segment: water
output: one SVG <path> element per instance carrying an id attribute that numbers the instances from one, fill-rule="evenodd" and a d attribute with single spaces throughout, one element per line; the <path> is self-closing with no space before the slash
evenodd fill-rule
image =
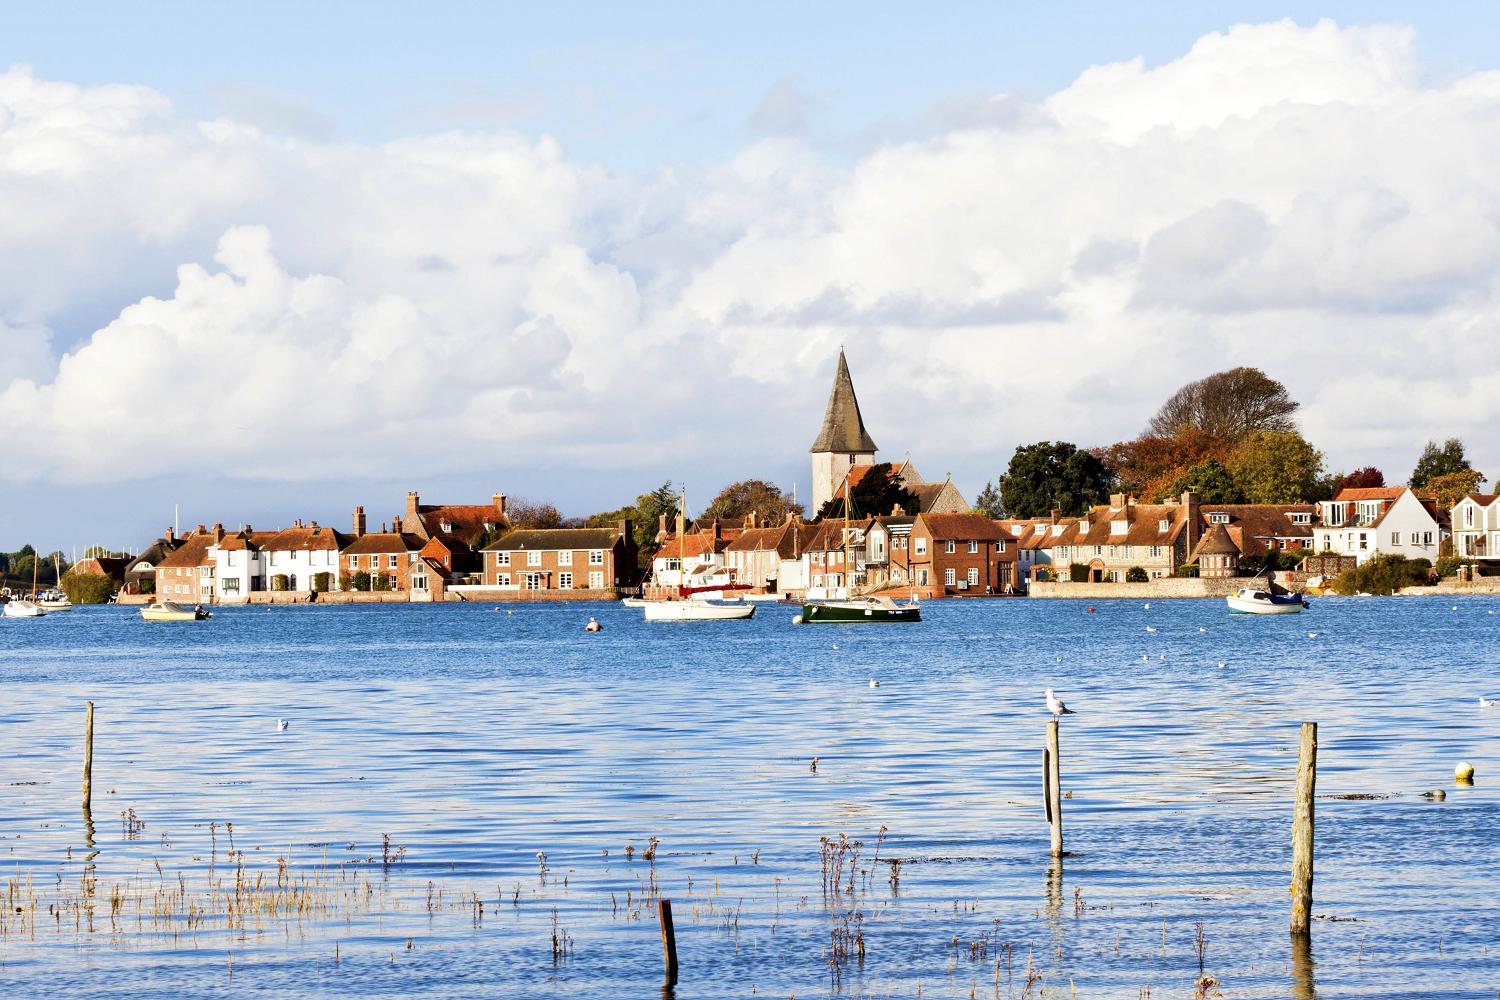
<path id="1" fill-rule="evenodd" d="M 1030 964 L 1033 996 L 1190 997 L 1200 970 L 1194 935 L 1204 932 L 1204 965 L 1228 996 L 1492 997 L 1500 979 L 1500 709 L 1479 710 L 1478 695 L 1500 696 L 1497 598 L 1321 599 L 1308 614 L 1275 618 L 1228 617 L 1221 602 L 1028 601 L 934 601 L 910 627 L 790 626 L 791 608 L 764 606 L 751 623 L 643 624 L 637 611 L 602 605 L 221 608 L 209 623 L 146 625 L 127 608 L 81 608 L 34 622 L 1 621 L 0 881 L 30 877 L 41 909 L 33 926 L 0 934 L 0 995 L 633 996 L 659 991 L 663 972 L 651 881 L 675 908 L 683 997 L 829 996 L 1022 997 Z M 267 873 L 284 856 L 294 868 L 353 872 L 361 888 L 301 917 L 266 912 L 229 931 L 213 919 L 174 936 L 128 907 L 111 923 L 107 896 L 117 884 L 149 892 L 234 870 L 225 821 L 249 871 Z M 1316 885 L 1311 955 L 1294 954 L 1287 932 L 1290 808 L 1299 721 L 1320 722 Z M 1062 729 L 1067 860 L 1053 870 L 1039 796 L 1047 685 L 1079 711 Z M 88 851 L 78 801 L 84 699 L 98 705 L 94 775 L 95 929 L 48 901 L 78 899 Z M 823 892 L 820 837 L 862 840 L 853 891 Z M 830 963 L 831 933 L 858 912 L 867 955 Z M 1474 787 L 1455 787 L 1452 766 L 1465 758 L 1478 769 Z M 570 943 L 554 958 L 553 929 Z"/>

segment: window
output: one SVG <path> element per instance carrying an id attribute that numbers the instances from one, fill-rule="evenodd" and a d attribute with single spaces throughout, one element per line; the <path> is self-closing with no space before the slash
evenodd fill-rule
<path id="1" fill-rule="evenodd" d="M 1150 546 L 1150 558 L 1160 558 L 1162 547 L 1157 545 Z"/>
<path id="2" fill-rule="evenodd" d="M 227 593 L 238 593 L 240 589 L 240 580 L 237 578 L 227 578 L 224 582 L 223 590 Z"/>
<path id="3" fill-rule="evenodd" d="M 1465 527 L 1472 527 L 1474 520 L 1474 508 L 1471 504 L 1465 507 Z"/>
<path id="4" fill-rule="evenodd" d="M 236 565 L 236 553 L 230 550 L 227 554 L 227 565 L 232 567 Z"/>
<path id="5" fill-rule="evenodd" d="M 395 553 L 388 556 L 388 568 L 393 569 L 398 568 L 398 557 Z"/>
<path id="6" fill-rule="evenodd" d="M 538 550 L 532 550 L 527 552 L 527 559 L 526 563 L 528 567 L 540 566 L 542 563 L 541 557 L 542 553 Z"/>
<path id="7" fill-rule="evenodd" d="M 951 554 L 956 551 L 956 545 L 953 540 L 949 540 L 944 543 L 944 553 Z"/>
<path id="8" fill-rule="evenodd" d="M 199 568 L 199 575 L 202 577 L 209 577 L 211 574 L 211 567 L 205 566 Z"/>
<path id="9" fill-rule="evenodd" d="M 1424 532 L 1423 537 L 1423 546 L 1430 547 L 1433 543 L 1433 532 Z"/>
<path id="10" fill-rule="evenodd" d="M 558 585 L 560 589 L 573 589 L 573 574 L 570 572 L 560 572 L 558 579 Z"/>
<path id="11" fill-rule="evenodd" d="M 497 566 L 509 566 L 511 563 L 511 554 L 507 551 L 501 551 L 496 553 Z"/>
<path id="12" fill-rule="evenodd" d="M 600 566 L 604 564 L 604 550 L 591 550 L 589 554 L 589 565 Z"/>
<path id="13" fill-rule="evenodd" d="M 538 573 L 525 573 L 525 589 L 530 590 L 537 590 L 541 589 L 541 580 L 542 574 Z"/>
<path id="14" fill-rule="evenodd" d="M 573 552 L 570 550 L 561 550 L 558 554 L 558 564 L 561 566 L 571 566 L 573 563 Z"/>
<path id="15" fill-rule="evenodd" d="M 1359 548 L 1362 550 L 1368 550 L 1368 534 L 1362 531 L 1359 535 Z"/>
<path id="16" fill-rule="evenodd" d="M 956 576 L 955 569 L 951 567 L 945 569 L 944 574 L 944 583 L 948 586 L 952 586 L 956 584 Z"/>
<path id="17" fill-rule="evenodd" d="M 1208 515 L 1208 521 L 1212 524 L 1228 524 L 1230 519 L 1228 513 L 1222 512 L 1210 512 Z"/>
<path id="18" fill-rule="evenodd" d="M 349 566 L 351 570 L 358 570 L 360 565 L 360 556 L 356 554 L 349 557 Z"/>
<path id="19" fill-rule="evenodd" d="M 1292 523 L 1302 525 L 1310 524 L 1311 520 L 1311 514 L 1307 512 L 1294 512 L 1291 516 Z"/>
<path id="20" fill-rule="evenodd" d="M 1006 550 L 1006 542 L 1003 538 L 997 542 L 997 552 L 1004 553 Z"/>
<path id="21" fill-rule="evenodd" d="M 922 555 L 926 554 L 926 540 L 923 536 L 913 539 L 913 550 L 916 555 Z"/>
<path id="22" fill-rule="evenodd" d="M 1099 556 L 1103 554 L 1103 549 L 1102 545 L 1094 545 L 1094 555 Z"/>
<path id="23" fill-rule="evenodd" d="M 972 587 L 977 585 L 979 581 L 979 572 L 977 568 L 970 567 L 967 572 L 967 582 Z"/>
<path id="24" fill-rule="evenodd" d="M 967 544 L 967 551 L 971 554 L 978 552 L 978 540 L 969 540 Z"/>
<path id="25" fill-rule="evenodd" d="M 511 584 L 511 578 L 509 573 L 499 573 L 496 577 L 496 585 L 500 587 L 509 587 Z"/>
<path id="26" fill-rule="evenodd" d="M 603 577 L 603 573 L 600 571 L 591 571 L 589 574 L 589 587 L 592 589 L 600 589 L 604 586 Z"/>
<path id="27" fill-rule="evenodd" d="M 1164 518 L 1159 520 L 1159 532 L 1164 533 L 1169 530 L 1169 521 Z"/>
<path id="28" fill-rule="evenodd" d="M 443 521 L 440 526 L 443 533 L 452 533 L 452 526 L 451 522 Z"/>
<path id="29" fill-rule="evenodd" d="M 916 581 L 918 585 L 924 586 L 928 584 L 929 580 L 929 574 L 927 568 L 918 568 L 916 571 Z"/>
<path id="30" fill-rule="evenodd" d="M 1391 532 L 1391 546 L 1400 546 L 1400 539 L 1401 537 L 1400 532 Z"/>

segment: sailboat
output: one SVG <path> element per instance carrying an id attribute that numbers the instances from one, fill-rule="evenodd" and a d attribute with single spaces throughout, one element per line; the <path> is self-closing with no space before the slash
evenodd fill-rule
<path id="1" fill-rule="evenodd" d="M 37 600 L 37 556 L 33 552 L 33 585 L 30 599 L 12 599 L 4 605 L 3 617 L 12 618 L 37 618 L 47 615 L 47 610 Z"/>
<path id="2" fill-rule="evenodd" d="M 849 481 L 846 475 L 843 522 L 845 599 L 805 600 L 802 605 L 802 613 L 793 619 L 793 624 L 814 623 L 847 623 L 912 622 L 921 621 L 920 606 L 915 599 L 905 604 L 899 604 L 887 596 L 853 597 L 853 563 L 849 518 L 850 512 Z"/>
<path id="3" fill-rule="evenodd" d="M 639 602 L 646 622 L 679 621 L 713 621 L 750 619 L 755 614 L 756 604 L 741 601 L 731 602 L 709 600 L 683 585 L 683 579 L 686 573 L 685 558 L 685 489 L 681 495 L 676 524 L 679 553 L 677 596 Z"/>

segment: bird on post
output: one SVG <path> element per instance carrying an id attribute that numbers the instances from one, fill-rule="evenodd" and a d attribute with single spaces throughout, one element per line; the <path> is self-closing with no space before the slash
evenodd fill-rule
<path id="1" fill-rule="evenodd" d="M 1054 693 L 1052 689 L 1048 688 L 1045 692 L 1047 706 L 1054 720 L 1058 720 L 1062 715 L 1071 714 L 1076 714 L 1073 710 L 1069 709 Z"/>

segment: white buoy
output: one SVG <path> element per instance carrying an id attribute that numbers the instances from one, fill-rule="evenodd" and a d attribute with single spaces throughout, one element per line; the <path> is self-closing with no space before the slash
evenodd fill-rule
<path id="1" fill-rule="evenodd" d="M 1142 654 L 1141 658 L 1143 662 L 1149 662 L 1149 654 Z"/>
<path id="2" fill-rule="evenodd" d="M 1456 781 L 1462 784 L 1472 784 L 1474 776 L 1474 768 L 1472 764 L 1466 761 L 1461 761 L 1456 765 L 1454 773 Z"/>
<path id="3" fill-rule="evenodd" d="M 1321 633 L 1315 631 L 1307 632 L 1308 638 L 1312 639 L 1316 639 Z"/>
<path id="4" fill-rule="evenodd" d="M 278 719 L 278 723 L 277 726 L 278 732 L 286 731 L 289 726 L 289 722 L 284 719 Z"/>
<path id="5" fill-rule="evenodd" d="M 1150 609 L 1151 606 L 1149 602 L 1143 605 L 1144 610 L 1145 609 Z"/>
<path id="6" fill-rule="evenodd" d="M 840 649 L 836 643 L 832 645 L 832 649 L 836 651 L 836 650 Z"/>
<path id="7" fill-rule="evenodd" d="M 585 627 L 586 632 L 594 633 L 602 631 L 602 627 L 595 618 L 591 617 Z"/>
<path id="8" fill-rule="evenodd" d="M 792 620 L 792 624 L 802 624 L 804 620 L 802 615 L 799 614 L 794 616 Z"/>
<path id="9" fill-rule="evenodd" d="M 1205 627 L 1200 627 L 1198 631 L 1201 633 L 1205 633 L 1209 630 Z"/>

